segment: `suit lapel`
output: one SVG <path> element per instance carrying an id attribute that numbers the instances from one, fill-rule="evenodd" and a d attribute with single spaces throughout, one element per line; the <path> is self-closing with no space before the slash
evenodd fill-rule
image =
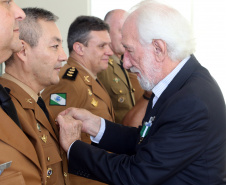
<path id="1" fill-rule="evenodd" d="M 179 72 L 165 90 L 159 98 L 152 110 L 149 113 L 149 118 L 155 116 L 155 119 L 151 128 L 149 134 L 154 132 L 155 128 L 155 122 L 157 122 L 158 118 L 161 113 L 161 108 L 164 107 L 164 103 L 174 94 L 181 88 L 192 74 L 200 65 L 196 59 L 192 54 L 191 57 Z"/>

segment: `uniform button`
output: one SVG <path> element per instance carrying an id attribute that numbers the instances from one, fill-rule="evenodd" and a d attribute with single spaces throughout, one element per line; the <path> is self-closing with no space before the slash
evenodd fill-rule
<path id="1" fill-rule="evenodd" d="M 47 157 L 47 161 L 50 161 L 50 157 Z"/>
<path id="2" fill-rule="evenodd" d="M 64 172 L 64 177 L 67 178 L 67 174 L 68 173 Z"/>
<path id="3" fill-rule="evenodd" d="M 124 92 L 121 90 L 118 91 L 122 94 Z"/>

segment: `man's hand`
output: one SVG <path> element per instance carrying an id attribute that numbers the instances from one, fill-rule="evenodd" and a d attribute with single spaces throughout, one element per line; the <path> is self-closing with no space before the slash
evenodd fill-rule
<path id="1" fill-rule="evenodd" d="M 76 120 L 80 120 L 81 121 L 83 125 L 82 126 L 82 132 L 84 132 L 94 137 L 98 134 L 101 124 L 101 118 L 95 115 L 84 109 L 74 108 L 69 108 L 64 111 L 58 114 L 62 116 L 63 116 L 67 115 L 72 117 Z"/>
<path id="2" fill-rule="evenodd" d="M 81 140 L 81 136 L 82 122 L 79 120 L 75 120 L 72 116 L 68 115 L 58 115 L 57 119 L 56 120 L 59 126 L 59 137 L 60 143 L 62 148 L 67 152 L 70 146 L 73 142 L 77 140 Z"/>

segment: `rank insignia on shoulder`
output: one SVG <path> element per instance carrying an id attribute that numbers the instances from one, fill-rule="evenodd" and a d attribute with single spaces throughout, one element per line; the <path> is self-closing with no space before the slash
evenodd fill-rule
<path id="1" fill-rule="evenodd" d="M 50 101 L 49 105 L 61 106 L 65 106 L 66 104 L 66 93 L 54 93 L 56 94 L 51 94 L 50 97 Z"/>
<path id="2" fill-rule="evenodd" d="M 108 61 L 110 65 L 113 65 L 113 59 L 109 59 L 109 61 Z"/>
<path id="3" fill-rule="evenodd" d="M 75 67 L 71 67 L 67 69 L 62 78 L 64 79 L 75 80 L 77 76 L 78 72 L 78 71 Z"/>
<path id="4" fill-rule="evenodd" d="M 91 104 L 95 107 L 99 106 L 98 105 L 98 101 L 96 101 L 93 97 L 92 100 Z"/>

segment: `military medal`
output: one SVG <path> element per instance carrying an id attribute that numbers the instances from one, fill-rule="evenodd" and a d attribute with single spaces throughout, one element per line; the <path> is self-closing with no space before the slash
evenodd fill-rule
<path id="1" fill-rule="evenodd" d="M 143 140 L 144 138 L 148 133 L 152 125 L 153 120 L 154 122 L 155 117 L 154 115 L 154 117 L 150 117 L 150 118 L 149 122 L 144 122 L 144 123 L 140 132 L 140 139 L 138 143 L 139 145 Z"/>

